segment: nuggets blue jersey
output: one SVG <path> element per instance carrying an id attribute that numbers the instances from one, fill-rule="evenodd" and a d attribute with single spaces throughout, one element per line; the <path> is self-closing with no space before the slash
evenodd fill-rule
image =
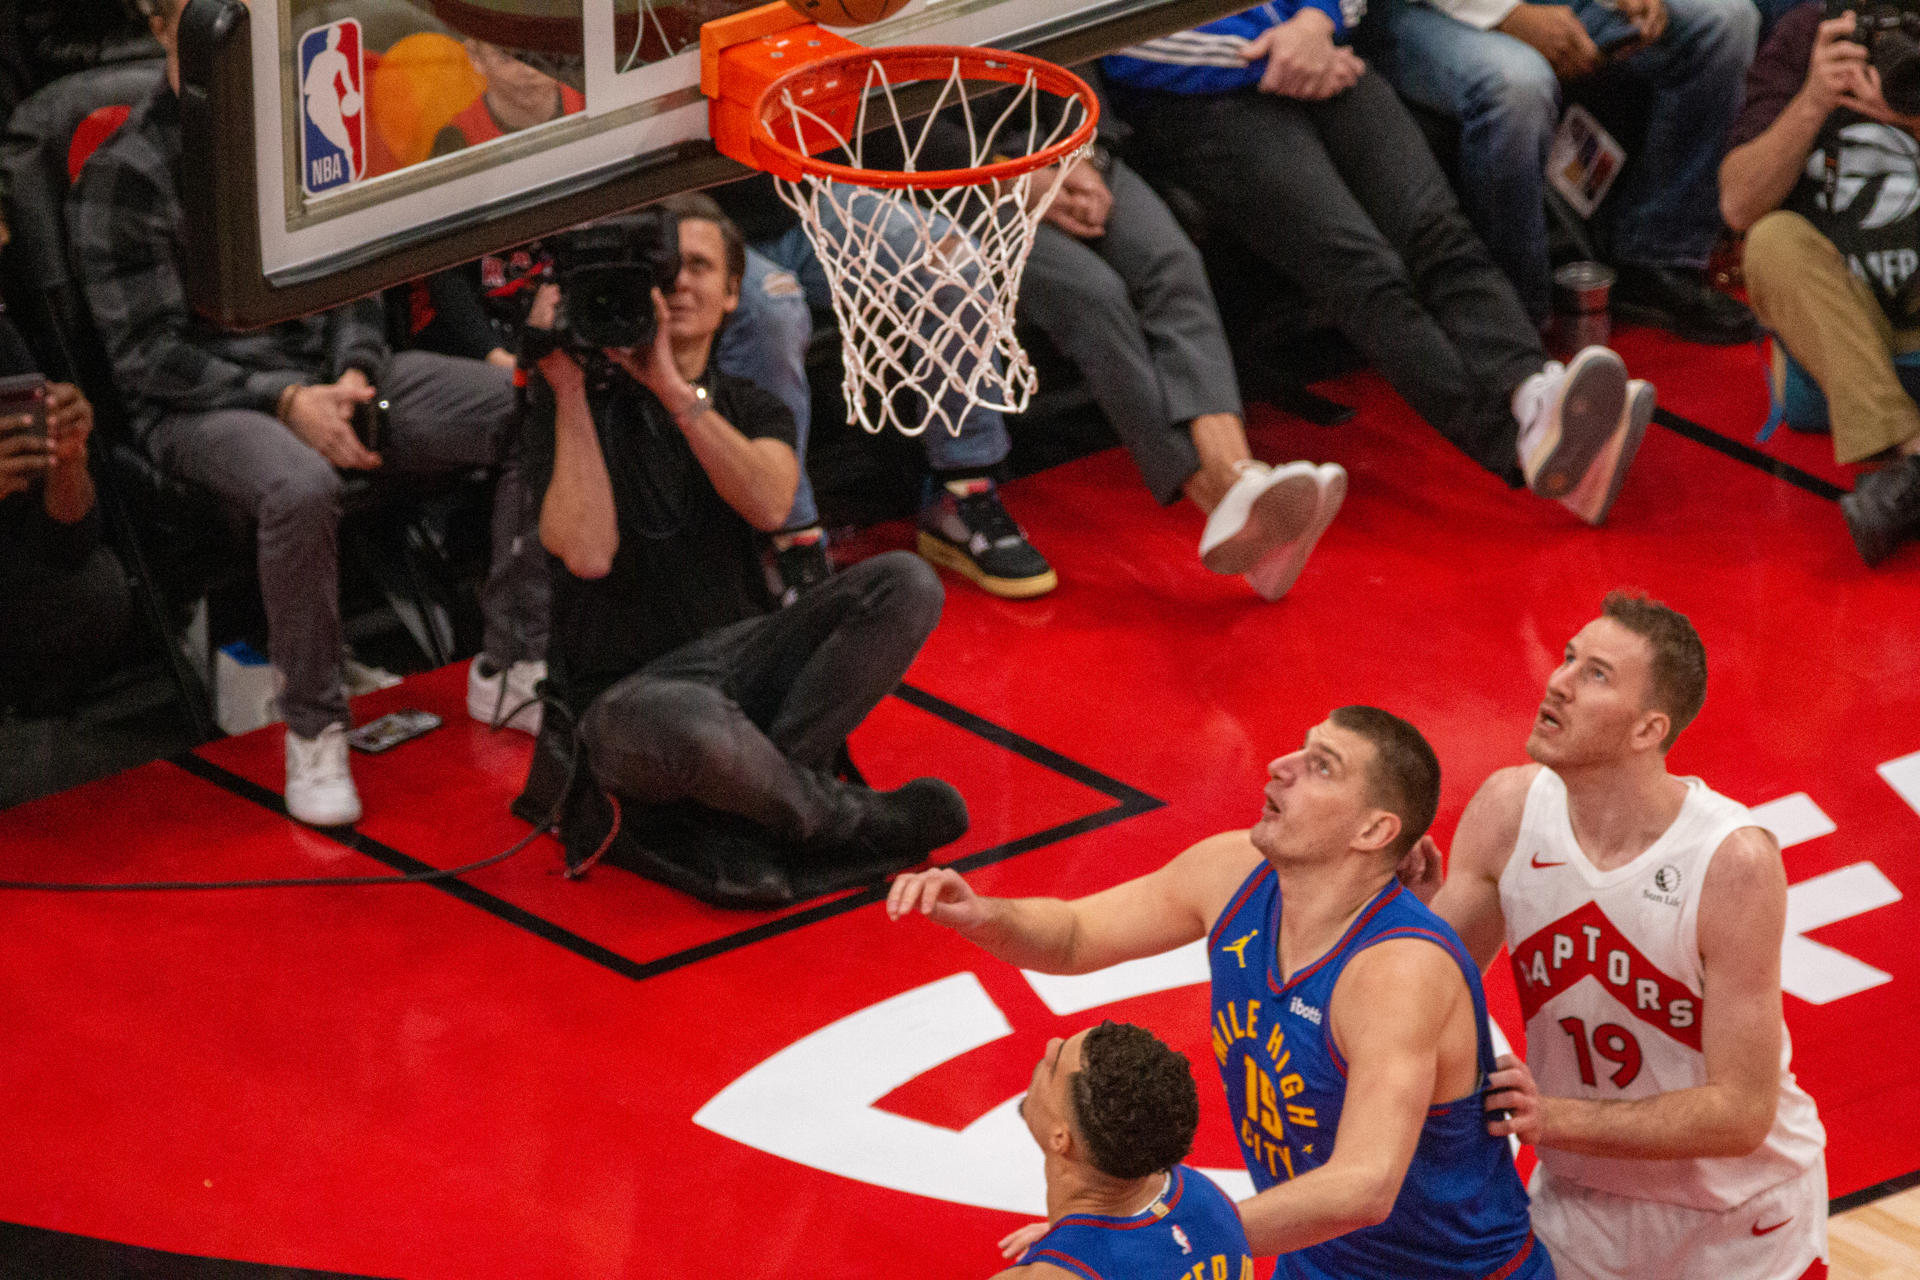
<path id="1" fill-rule="evenodd" d="M 1253 1280 L 1254 1270 L 1246 1238 L 1233 1203 L 1208 1178 L 1184 1166 L 1173 1167 L 1166 1192 L 1142 1213 L 1126 1217 L 1085 1214 L 1065 1215 L 1019 1257 L 1018 1266 L 1044 1262 L 1087 1280 Z"/>
<path id="2" fill-rule="evenodd" d="M 1247 1169 L 1261 1191 L 1323 1165 L 1333 1152 L 1344 1099 L 1347 1066 L 1326 1026 L 1326 1010 L 1344 966 L 1364 949 L 1388 939 L 1420 938 L 1442 947 L 1457 963 L 1474 999 L 1482 1080 L 1494 1067 L 1481 978 L 1452 929 L 1393 881 L 1374 897 L 1328 954 L 1283 984 L 1278 973 L 1277 944 L 1281 897 L 1275 873 L 1264 862 L 1239 889 L 1209 935 L 1213 1017 L 1212 1040 Z M 1461 1099 L 1431 1108 L 1393 1211 L 1385 1221 L 1282 1257 L 1275 1275 L 1293 1280 L 1396 1280 L 1413 1276 L 1459 1280 L 1534 1280 L 1554 1275 L 1546 1250 L 1531 1237 L 1527 1199 L 1505 1140 L 1488 1134 L 1479 1090 Z"/>

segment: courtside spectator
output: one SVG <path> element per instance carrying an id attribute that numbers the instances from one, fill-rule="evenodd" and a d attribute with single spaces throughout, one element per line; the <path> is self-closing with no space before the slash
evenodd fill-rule
<path id="1" fill-rule="evenodd" d="M 362 811 L 347 763 L 337 542 L 345 470 L 450 471 L 484 465 L 501 467 L 494 501 L 493 560 L 481 601 L 487 624 L 483 653 L 470 668 L 469 709 L 520 706 L 541 676 L 546 624 L 545 580 L 531 538 L 531 508 L 518 477 L 512 373 L 493 365 L 386 347 L 379 304 L 363 302 L 249 333 L 227 333 L 192 315 L 184 296 L 181 200 L 175 181 L 181 158 L 177 32 L 182 0 L 161 0 L 149 23 L 167 52 L 165 75 L 85 167 L 67 206 L 74 263 L 136 433 L 160 467 L 212 491 L 256 522 L 258 572 L 267 614 L 270 658 L 283 682 L 280 704 L 286 722 L 287 808 L 293 818 L 321 826 L 354 822 Z M 361 439 L 352 423 L 378 402 L 387 404 L 378 450 Z M 537 704 L 514 727 L 535 729 Z"/>
<path id="2" fill-rule="evenodd" d="M 1727 344 L 1758 337 L 1749 309 L 1709 285 L 1704 270 L 1722 231 L 1713 178 L 1755 46 L 1760 17 L 1751 0 L 1576 0 L 1567 5 L 1517 0 L 1388 0 L 1392 48 L 1383 68 L 1403 96 L 1460 122 L 1459 186 L 1466 212 L 1537 323 L 1549 315 L 1550 291 L 1545 175 L 1550 144 L 1560 119 L 1563 89 L 1605 66 L 1619 64 L 1650 102 L 1648 131 L 1596 214 L 1593 231 L 1618 274 L 1611 296 L 1614 313 L 1626 320 L 1657 325 L 1691 341 Z"/>
<path id="3" fill-rule="evenodd" d="M 1735 145 L 1720 168 L 1721 206 L 1730 225 L 1746 230 L 1745 271 L 1750 293 L 1761 318 L 1826 395 L 1836 461 L 1879 466 L 1861 477 L 1840 505 L 1854 544 L 1868 566 L 1879 564 L 1902 542 L 1920 535 L 1920 410 L 1896 377 L 1893 355 L 1920 349 L 1920 325 L 1913 289 L 1920 252 L 1920 164 L 1915 163 L 1920 117 L 1901 117 L 1886 103 L 1864 46 L 1852 40 L 1854 13 L 1823 21 L 1824 6 L 1808 2 L 1782 17 L 1751 69 L 1745 107 L 1732 132 Z"/>
<path id="4" fill-rule="evenodd" d="M 1137 131 L 1139 146 L 1155 175 L 1188 191 L 1215 223 L 1303 290 L 1315 313 L 1331 321 L 1423 418 L 1475 461 L 1508 483 L 1562 500 L 1591 524 L 1604 519 L 1654 409 L 1652 389 L 1638 380 L 1630 388 L 1617 355 L 1591 346 L 1566 367 L 1546 361 L 1539 332 L 1471 229 L 1418 129 L 1390 88 L 1343 43 L 1346 18 L 1334 0 L 1276 0 L 1268 5 L 1124 51 L 1102 63 L 1115 106 Z"/>
<path id="5" fill-rule="evenodd" d="M 88 441 L 93 423 L 91 405 L 71 383 L 47 384 L 40 417 L 16 401 L 0 402 L 0 704 L 59 704 L 89 678 L 107 672 L 121 655 L 132 611 L 128 587 L 119 562 L 100 540 L 100 523 L 88 466 Z M 0 378 L 34 373 L 34 362 L 10 322 L 0 313 Z"/>

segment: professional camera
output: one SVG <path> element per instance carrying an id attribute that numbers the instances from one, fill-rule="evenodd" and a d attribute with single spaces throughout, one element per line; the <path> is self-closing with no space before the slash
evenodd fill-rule
<path id="1" fill-rule="evenodd" d="M 646 347 L 655 342 L 656 326 L 652 289 L 671 294 L 680 270 L 678 219 L 659 209 L 645 209 L 558 234 L 542 242 L 552 257 L 552 275 L 560 290 L 560 317 L 554 341 L 577 352 L 597 354 L 602 348 Z"/>
<path id="2" fill-rule="evenodd" d="M 1857 16 L 1852 39 L 1868 48 L 1871 65 L 1879 72 L 1883 97 L 1893 110 L 1902 115 L 1920 115 L 1920 0 L 1895 0 L 1891 2 L 1863 3 L 1859 0 L 1827 0 L 1827 16 L 1833 19 L 1850 10 Z"/>

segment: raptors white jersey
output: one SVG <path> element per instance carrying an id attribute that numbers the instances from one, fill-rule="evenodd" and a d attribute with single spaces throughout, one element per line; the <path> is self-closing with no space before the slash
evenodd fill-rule
<path id="1" fill-rule="evenodd" d="M 1690 778 L 1680 816 L 1646 851 L 1629 863 L 1603 873 L 1586 858 L 1572 831 L 1565 784 L 1543 767 L 1530 787 L 1516 847 L 1500 877 L 1499 889 L 1516 983 L 1526 1024 L 1528 1062 L 1544 1095 L 1609 1100 L 1638 1099 L 1707 1083 L 1701 1041 L 1703 978 L 1697 928 L 1701 889 L 1713 854 L 1733 831 L 1756 824 L 1747 809 Z M 1555 1175 L 1614 1195 L 1724 1211 L 1802 1173 L 1821 1160 L 1826 1137 L 1813 1103 L 1790 1071 L 1791 1047 L 1782 1028 L 1779 1104 L 1772 1129 L 1761 1148 L 1748 1156 L 1669 1160 L 1617 1159 L 1540 1148 L 1538 1158 Z"/>

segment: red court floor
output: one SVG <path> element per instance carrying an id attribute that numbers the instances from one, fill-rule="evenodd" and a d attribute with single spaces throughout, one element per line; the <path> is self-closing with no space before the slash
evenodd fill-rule
<path id="1" fill-rule="evenodd" d="M 545 837 L 517 858 L 450 884 L 154 895 L 0 895 L 0 1275 L 252 1277 L 310 1272 L 389 1277 L 985 1276 L 998 1266 L 993 1240 L 1039 1211 L 1038 1161 L 1010 1109 L 1045 1041 L 1107 1015 L 1148 1024 L 1188 1053 L 1199 1072 L 1204 1114 L 1195 1163 L 1230 1170 L 1236 1157 L 1205 1041 L 1204 989 L 1184 958 L 1069 983 L 1032 981 L 924 921 L 889 924 L 871 891 L 768 916 L 710 910 L 613 867 L 567 882 Z M 1620 343 L 1636 373 L 1657 379 L 1665 408 L 1606 530 L 1587 530 L 1555 505 L 1506 491 L 1442 444 L 1370 375 L 1328 387 L 1363 410 L 1337 430 L 1256 412 L 1255 448 L 1266 457 L 1339 460 L 1353 475 L 1349 502 L 1291 596 L 1271 607 L 1197 565 L 1198 514 L 1155 507 L 1117 450 L 1010 484 L 1006 500 L 1060 571 L 1061 588 L 1036 602 L 1003 602 L 952 582 L 944 619 L 903 687 L 855 737 L 855 757 L 877 785 L 937 772 L 966 794 L 974 830 L 949 853 L 989 892 L 1079 894 L 1152 867 L 1192 840 L 1254 818 L 1265 764 L 1337 703 L 1377 702 L 1423 726 L 1446 766 L 1441 838 L 1485 773 L 1514 761 L 1558 650 L 1614 586 L 1640 587 L 1690 613 L 1708 642 L 1713 678 L 1705 712 L 1674 749 L 1673 766 L 1765 811 L 1782 836 L 1793 896 L 1784 966 L 1797 1069 L 1828 1123 L 1833 1194 L 1862 1197 L 1920 1172 L 1920 1066 L 1907 1048 L 1920 1008 L 1920 547 L 1869 574 L 1846 539 L 1825 439 L 1783 436 L 1750 448 L 1765 407 L 1757 353 L 1684 347 L 1629 331 Z M 356 767 L 369 817 L 347 838 L 301 829 L 276 810 L 281 742 L 273 728 L 0 814 L 6 877 L 96 881 L 372 873 L 475 861 L 526 832 L 506 811 L 531 749 L 526 738 L 488 735 L 463 715 L 463 669 L 446 669 L 360 701 L 361 719 L 403 705 L 440 711 L 448 727 Z M 1516 1031 L 1511 982 L 1495 969 L 1495 1015 Z M 907 544 L 904 526 L 872 530 L 857 550 Z"/>

